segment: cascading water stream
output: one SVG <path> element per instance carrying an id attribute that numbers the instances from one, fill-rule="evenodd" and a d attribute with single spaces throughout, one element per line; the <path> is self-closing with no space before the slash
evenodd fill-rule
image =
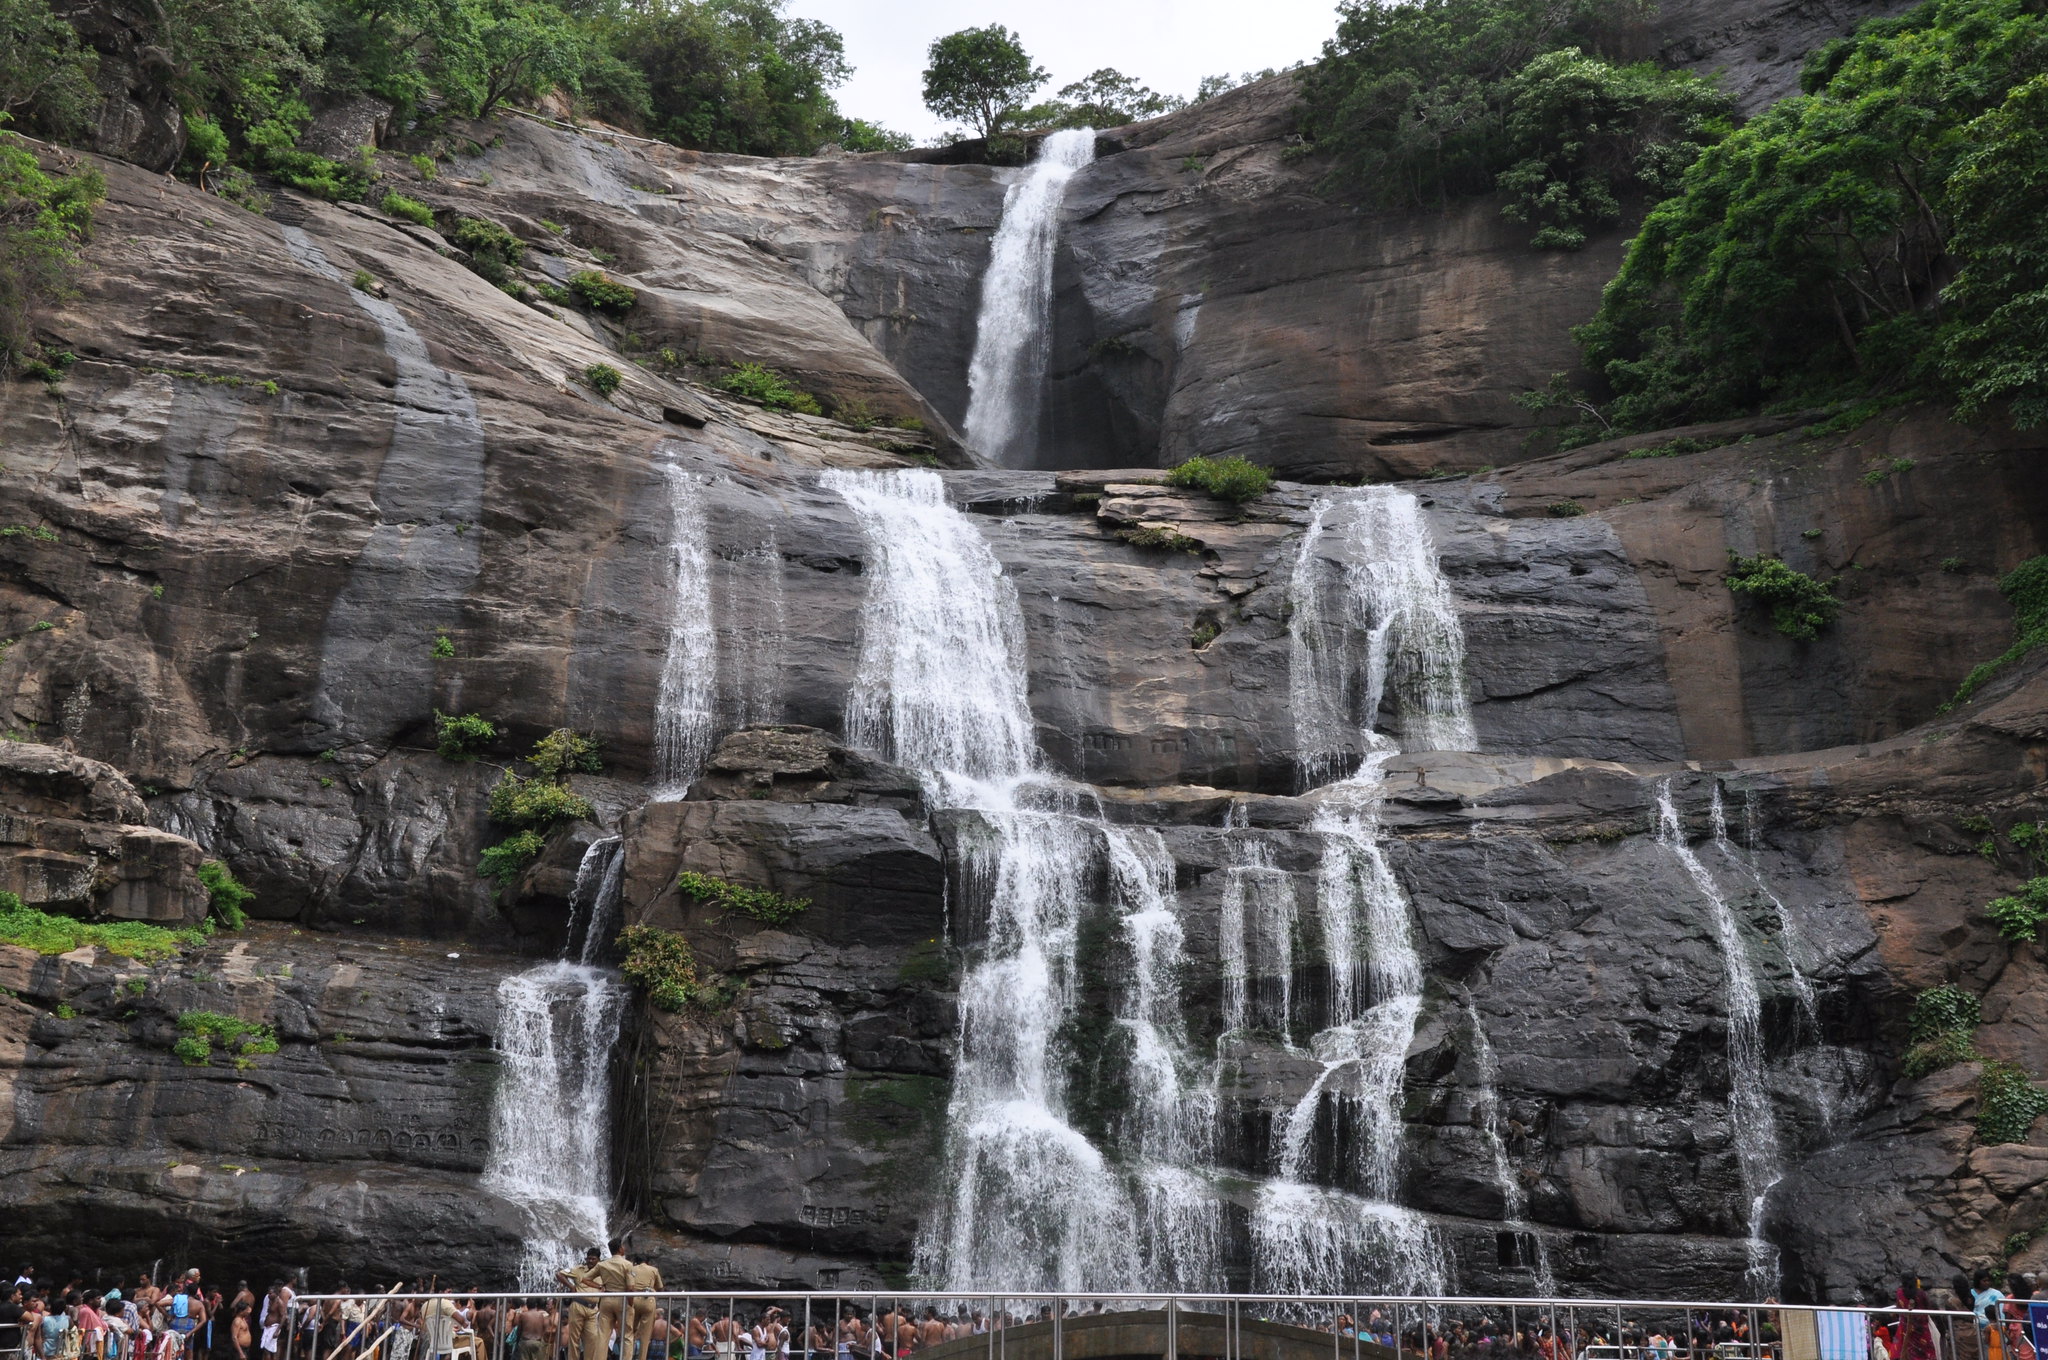
<path id="1" fill-rule="evenodd" d="M 1300 770 L 1306 783 L 1329 780 L 1358 749 L 1364 753 L 1352 775 L 1322 787 L 1312 829 L 1323 841 L 1316 908 L 1329 975 L 1328 1023 L 1308 1044 L 1322 1071 L 1275 1131 L 1274 1178 L 1262 1188 L 1252 1217 L 1264 1287 L 1281 1292 L 1343 1290 L 1363 1277 L 1394 1291 L 1435 1292 L 1443 1287 L 1447 1267 L 1440 1245 L 1420 1216 L 1398 1204 L 1403 1130 L 1400 1114 L 1406 1057 L 1421 1010 L 1423 977 L 1407 900 L 1380 847 L 1381 770 L 1400 747 L 1376 730 L 1384 700 L 1393 698 L 1393 723 L 1407 750 L 1470 749 L 1477 744 L 1464 689 L 1462 632 L 1419 504 L 1412 495 L 1388 487 L 1315 502 L 1290 583 L 1290 676 Z M 1360 1198 L 1310 1183 L 1313 1132 L 1325 1102 L 1331 1099 L 1350 1112 L 1358 1130 L 1350 1166 L 1328 1168 L 1363 1189 Z M 1334 592 L 1323 550 L 1340 503 L 1343 509 Z"/>
<path id="2" fill-rule="evenodd" d="M 1003 466 L 1027 466 L 1036 453 L 1041 396 L 1049 359 L 1053 263 L 1064 191 L 1074 172 L 1093 161 L 1095 133 L 1089 128 L 1054 132 L 1045 138 L 1028 172 L 1009 189 L 983 281 L 975 344 L 969 371 L 969 402 L 964 429 L 967 446 Z"/>
<path id="3" fill-rule="evenodd" d="M 1497 1187 L 1501 1192 L 1503 1219 L 1509 1228 L 1533 1244 L 1536 1293 L 1543 1297 L 1554 1297 L 1558 1289 L 1545 1240 L 1529 1221 L 1526 1191 L 1513 1171 L 1503 1127 L 1502 1107 L 1498 1092 L 1498 1059 L 1477 1009 L 1468 997 L 1466 1005 L 1468 1022 L 1474 1045 L 1473 1055 L 1481 1090 L 1482 1133 L 1486 1139 Z"/>
<path id="4" fill-rule="evenodd" d="M 1265 845 L 1247 841 L 1241 848 L 1242 863 L 1223 869 L 1224 880 L 1219 923 L 1219 943 L 1223 993 L 1223 1028 L 1218 1047 L 1254 1028 L 1275 1033 L 1283 1047 L 1292 1047 L 1291 1022 L 1293 1003 L 1294 943 L 1298 909 L 1292 876 L 1274 866 Z"/>
<path id="5" fill-rule="evenodd" d="M 671 609 L 657 701 L 655 728 L 655 799 L 673 800 L 683 797 L 709 753 L 716 719 L 718 645 L 712 612 L 711 563 L 703 506 L 704 479 L 672 457 L 661 466 L 669 491 L 671 521 L 668 554 L 672 585 Z"/>
<path id="6" fill-rule="evenodd" d="M 1658 842 L 1677 860 L 1709 907 L 1709 917 L 1723 958 L 1728 1016 L 1727 1046 L 1730 1072 L 1729 1111 L 1731 1129 L 1748 1203 L 1747 1226 L 1749 1264 L 1747 1284 L 1756 1298 L 1775 1293 L 1778 1285 L 1778 1253 L 1762 1234 L 1769 1193 L 1782 1176 L 1776 1122 L 1766 1081 L 1761 1025 L 1761 1004 L 1755 973 L 1736 915 L 1706 867 L 1691 848 L 1678 815 L 1668 778 L 1657 787 Z"/>
<path id="7" fill-rule="evenodd" d="M 588 965 L 558 960 L 503 979 L 499 985 L 498 1048 L 504 1067 L 492 1110 L 492 1147 L 481 1184 L 524 1211 L 527 1221 L 519 1273 L 522 1288 L 547 1287 L 557 1269 L 606 1239 L 610 1196 L 610 1057 L 618 1032 L 627 990 L 614 974 Z"/>
<path id="8" fill-rule="evenodd" d="M 959 1049 L 949 1110 L 945 1197 L 918 1240 L 917 1273 L 939 1287 L 1035 1290 L 1123 1287 L 1141 1275 L 1133 1205 L 1122 1176 L 1070 1120 L 1059 1030 L 1074 1008 L 1078 935 L 1099 834 L 1095 823 L 1063 807 L 1074 801 L 1041 772 L 1026 695 L 1022 622 L 1013 587 L 975 527 L 947 502 L 940 477 L 922 471 L 864 474 L 830 471 L 822 480 L 852 508 L 869 547 L 858 668 L 846 718 L 849 738 L 919 772 L 935 805 L 973 812 L 976 824 L 959 846 L 971 899 L 985 904 L 981 944 L 960 985 Z"/>

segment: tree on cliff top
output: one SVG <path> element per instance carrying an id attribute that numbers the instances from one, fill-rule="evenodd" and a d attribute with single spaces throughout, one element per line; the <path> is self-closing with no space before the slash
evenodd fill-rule
<path id="1" fill-rule="evenodd" d="M 1034 64 L 1015 33 L 998 24 L 982 28 L 962 30 L 935 40 L 928 49 L 928 64 L 923 77 L 923 99 L 926 106 L 941 117 L 968 123 L 983 138 L 1002 132 L 1032 93 L 1049 79 L 1048 71 Z"/>
<path id="2" fill-rule="evenodd" d="M 1060 88 L 1058 98 L 1021 110 L 1016 120 L 1025 127 L 1073 128 L 1110 128 L 1169 113 L 1185 106 L 1184 99 L 1159 93 L 1113 68 L 1100 68 L 1085 78 Z"/>

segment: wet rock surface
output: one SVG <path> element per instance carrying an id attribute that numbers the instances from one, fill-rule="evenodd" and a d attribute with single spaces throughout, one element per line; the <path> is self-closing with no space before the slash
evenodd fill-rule
<path id="1" fill-rule="evenodd" d="M 624 919 L 684 932 L 712 989 L 698 1008 L 634 1014 L 619 1058 L 616 1221 L 651 1242 L 672 1284 L 895 1286 L 938 1186 L 964 952 L 979 941 L 971 814 L 934 812 L 916 778 L 842 743 L 874 553 L 821 468 L 914 469 L 953 459 L 979 275 L 1012 171 L 877 158 L 766 162 L 645 148 L 506 117 L 428 183 L 390 176 L 438 209 L 504 221 L 548 280 L 600 263 L 641 294 L 627 323 L 503 293 L 465 270 L 438 234 L 367 208 L 280 197 L 266 217 L 116 162 L 79 297 L 46 324 L 80 358 L 60 387 L 0 387 L 0 630 L 0 706 L 26 743 L 0 749 L 10 863 L 112 835 L 150 864 L 147 918 L 191 917 L 196 856 L 220 856 L 255 890 L 256 928 L 149 969 L 97 954 L 0 957 L 0 1070 L 22 1245 L 43 1262 L 194 1259 L 503 1276 L 523 1228 L 518 1207 L 484 1191 L 500 978 L 562 948 L 577 870 L 593 842 L 622 837 Z M 1976 1143 L 1974 1066 L 1899 1081 L 1911 995 L 1948 979 L 1985 995 L 1984 1055 L 2043 1066 L 2039 950 L 2001 943 L 1980 910 L 2031 868 L 1968 827 L 2040 819 L 2048 680 L 2023 666 L 1947 718 L 1935 709 L 2012 628 L 1996 579 L 2048 543 L 2039 439 L 1910 412 L 1824 439 L 1789 419 L 1527 456 L 1517 391 L 1562 368 L 1620 243 L 1541 257 L 1481 205 L 1443 216 L 1364 218 L 1308 194 L 1316 167 L 1281 160 L 1288 83 L 1274 80 L 1112 136 L 1069 191 L 1048 424 L 1076 468 L 946 473 L 1017 592 L 1039 749 L 1108 820 L 1161 838 L 1193 960 L 1189 996 L 1218 997 L 1225 881 L 1256 848 L 1294 892 L 1301 937 L 1289 1005 L 1224 1055 L 1221 1164 L 1248 1177 L 1270 1169 L 1275 1124 L 1315 1078 L 1299 1044 L 1319 1016 L 1315 799 L 1297 796 L 1288 595 L 1322 479 L 1504 467 L 1416 483 L 1462 628 L 1480 754 L 1412 753 L 1388 765 L 1387 859 L 1411 899 L 1428 982 L 1405 1074 L 1406 1201 L 1431 1216 L 1464 1290 L 1529 1291 L 1488 1136 L 1477 1030 L 1491 1040 L 1504 1153 L 1559 1282 L 1585 1293 L 1730 1294 L 1745 1268 L 1743 1177 L 1729 1128 L 1726 968 L 1696 884 L 1654 829 L 1656 783 L 1668 778 L 1691 845 L 1731 905 L 1760 977 L 1768 1077 L 1785 1166 L 1767 1218 L 1792 1296 L 1847 1298 L 1931 1256 L 1986 1261 L 2048 1211 L 2040 1146 Z M 705 615 L 717 644 L 708 767 L 684 797 L 651 802 L 656 710 L 677 619 L 677 496 L 701 513 Z M 506 890 L 479 875 L 492 785 L 542 734 L 567 725 L 598 738 L 606 770 L 569 781 L 592 805 Z M 1840 585 L 1841 621 L 1811 645 L 1781 637 L 1722 583 L 1728 553 L 1770 552 Z M 661 354 L 768 362 L 822 396 L 926 429 L 770 412 L 716 391 L 718 367 Z M 1247 452 L 1288 478 L 1245 508 L 1159 485 L 1154 465 L 1195 453 Z M 205 1008 L 276 1027 L 279 1053 L 190 1067 L 171 1052 L 182 1013 Z M 675 887 L 684 869 L 809 902 L 780 926 L 709 908 Z M 501 733 L 474 762 L 436 754 L 435 713 L 486 713 Z M 1114 1094 L 1096 1068 L 1077 1079 L 1077 1120 L 1097 1128 Z M 1111 986 L 1114 921 L 1095 920 L 1089 986 Z M 1343 1128 L 1313 1133 L 1318 1172 L 1342 1185 Z M 1212 1000 L 1186 1016 L 1205 1062 L 1223 1024 Z M 576 376 L 601 361 L 624 374 L 609 403 Z M 101 889 L 36 901 L 122 915 Z M 1649 457 L 1674 436 L 1726 438 L 1703 452 Z M 1711 835 L 1718 787 L 1731 839 Z"/>

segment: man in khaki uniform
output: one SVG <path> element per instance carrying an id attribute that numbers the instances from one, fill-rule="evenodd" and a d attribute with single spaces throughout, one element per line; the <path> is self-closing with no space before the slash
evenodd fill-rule
<path id="1" fill-rule="evenodd" d="M 629 1286 L 633 1291 L 650 1296 L 632 1298 L 629 1331 L 621 1343 L 619 1360 L 648 1360 L 648 1350 L 659 1309 L 658 1301 L 650 1295 L 664 1286 L 661 1274 L 651 1262 L 640 1261 L 630 1264 L 628 1271 Z"/>
<path id="2" fill-rule="evenodd" d="M 601 1291 L 597 1323 L 587 1331 L 582 1360 L 605 1360 L 612 1336 L 621 1336 L 621 1360 L 626 1360 L 624 1352 L 628 1343 L 625 1339 L 622 1318 L 626 1301 L 622 1296 L 631 1286 L 633 1263 L 621 1254 L 618 1241 L 609 1244 L 611 1254 L 589 1267 L 597 1289 Z"/>
<path id="3" fill-rule="evenodd" d="M 590 1360 L 605 1360 L 606 1340 L 595 1308 L 590 1304 L 579 1301 L 570 1302 L 562 1327 L 562 1337 L 567 1350 L 567 1360 L 582 1360 L 587 1355 Z M 590 1293 L 599 1289 L 597 1268 L 600 1262 L 600 1253 L 594 1246 L 586 1251 L 584 1265 L 557 1271 L 557 1279 L 579 1293 Z M 595 1347 L 586 1349 L 586 1344 L 595 1333 Z"/>

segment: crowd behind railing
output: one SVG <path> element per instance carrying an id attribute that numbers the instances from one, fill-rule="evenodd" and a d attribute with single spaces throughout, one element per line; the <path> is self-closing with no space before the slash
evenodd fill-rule
<path id="1" fill-rule="evenodd" d="M 671 1292 L 652 1263 L 594 1251 L 556 1276 L 559 1289 L 527 1295 L 447 1288 L 435 1277 L 399 1283 L 383 1292 L 303 1294 L 280 1278 L 259 1296 L 245 1281 L 218 1288 L 192 1269 L 162 1287 L 146 1274 L 126 1289 L 37 1283 L 25 1266 L 0 1305 L 0 1360 L 898 1360 L 980 1337 L 995 1355 L 1013 1330 L 1038 1325 L 1038 1338 L 1100 1313 L 1165 1308 L 1166 1300 L 1127 1296 L 976 1299 L 952 1295 L 895 1299 L 883 1295 Z M 1311 1300 L 1255 1296 L 1181 1296 L 1173 1304 L 1185 1341 L 1171 1348 L 1189 1360 L 1241 1360 L 1243 1324 L 1279 1324 L 1329 1335 L 1334 1360 L 1386 1359 L 1386 1350 L 1418 1360 L 2036 1360 L 2035 1327 L 2048 1339 L 2048 1303 L 2034 1303 L 2032 1280 L 2015 1275 L 2001 1291 L 1982 1275 L 1973 1283 L 1959 1279 L 1939 1302 L 1914 1278 L 1868 1308 L 1812 1308 L 1769 1301 L 1753 1306 L 1460 1299 Z"/>

